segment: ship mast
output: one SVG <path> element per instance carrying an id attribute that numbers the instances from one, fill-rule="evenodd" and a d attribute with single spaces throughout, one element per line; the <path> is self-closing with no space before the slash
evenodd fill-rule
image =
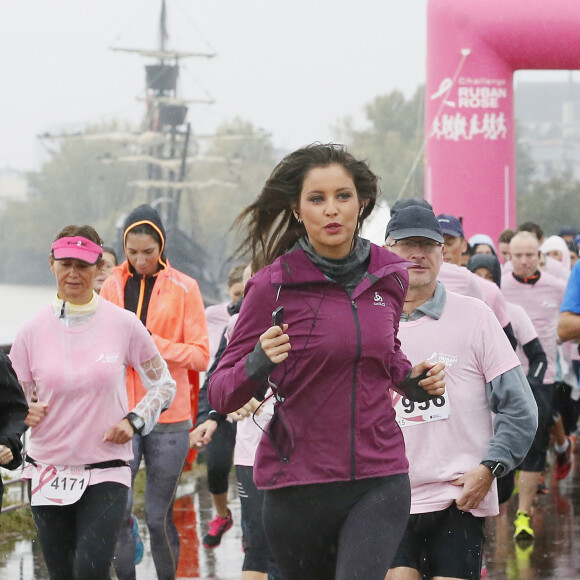
<path id="1" fill-rule="evenodd" d="M 174 266 L 197 279 L 205 296 L 213 293 L 218 294 L 215 288 L 205 280 L 204 253 L 200 246 L 179 229 L 178 217 L 183 188 L 191 189 L 191 183 L 185 183 L 191 126 L 187 121 L 188 105 L 191 101 L 178 98 L 179 64 L 180 59 L 190 57 L 214 58 L 215 53 L 193 53 L 179 52 L 168 49 L 166 42 L 168 38 L 166 1 L 162 0 L 158 31 L 159 41 L 158 50 L 115 49 L 156 58 L 157 63 L 145 65 L 146 79 L 146 91 L 145 98 L 147 110 L 142 129 L 152 135 L 159 135 L 160 139 L 152 139 L 148 147 L 147 180 L 134 185 L 147 188 L 147 202 L 157 209 L 163 220 L 168 236 L 168 253 Z"/>

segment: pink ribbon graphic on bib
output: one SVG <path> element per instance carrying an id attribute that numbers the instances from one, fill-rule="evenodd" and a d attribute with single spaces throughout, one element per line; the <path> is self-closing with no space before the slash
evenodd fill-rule
<path id="1" fill-rule="evenodd" d="M 44 470 L 41 474 L 39 480 L 38 486 L 31 491 L 31 495 L 33 495 L 55 478 L 57 474 L 57 470 L 55 466 L 49 465 Z M 62 499 L 55 499 L 49 498 L 53 502 L 62 504 L 63 503 Z"/>

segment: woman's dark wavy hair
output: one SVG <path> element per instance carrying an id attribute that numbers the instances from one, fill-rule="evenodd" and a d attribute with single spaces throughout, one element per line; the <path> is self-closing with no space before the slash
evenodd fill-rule
<path id="1" fill-rule="evenodd" d="M 252 264 L 254 271 L 272 263 L 276 258 L 289 251 L 299 238 L 306 235 L 305 226 L 294 217 L 293 210 L 299 207 L 300 195 L 305 177 L 311 169 L 336 164 L 341 165 L 351 176 L 355 185 L 359 201 L 366 201 L 364 210 L 359 219 L 355 238 L 362 224 L 372 211 L 380 191 L 378 184 L 378 178 L 370 169 L 366 162 L 354 158 L 343 145 L 331 143 L 327 144 L 314 143 L 289 154 L 275 167 L 256 200 L 239 215 L 234 225 L 243 229 L 247 224 L 247 235 L 234 255 L 238 257 L 252 256 Z M 259 257 L 260 264 L 253 263 Z"/>

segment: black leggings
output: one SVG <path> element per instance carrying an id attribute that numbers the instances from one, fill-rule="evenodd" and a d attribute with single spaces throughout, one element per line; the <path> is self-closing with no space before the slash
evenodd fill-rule
<path id="1" fill-rule="evenodd" d="M 264 492 L 257 489 L 253 480 L 253 466 L 235 465 L 241 508 L 241 520 L 243 539 L 244 560 L 241 571 L 254 571 L 268 574 L 268 580 L 283 580 L 268 546 L 262 518 L 263 508 Z"/>
<path id="2" fill-rule="evenodd" d="M 263 515 L 266 534 L 272 552 L 285 580 L 294 580 L 304 578 L 311 580 L 384 580 L 407 525 L 410 507 L 410 485 L 407 473 L 388 477 L 353 481 L 294 486 L 265 492 Z"/>
<path id="3" fill-rule="evenodd" d="M 116 541 L 128 495 L 128 488 L 120 483 L 106 482 L 89 486 L 77 503 L 65 506 L 33 506 L 31 509 L 45 560 L 51 580 L 104 580 L 110 578 L 110 570 L 115 548 Z"/>
<path id="4" fill-rule="evenodd" d="M 235 445 L 236 433 L 236 423 L 232 423 L 228 421 L 223 421 L 218 427 L 214 433 L 211 441 L 207 447 L 207 466 L 208 488 L 210 492 L 216 496 L 228 492 L 229 476 L 233 463 L 233 454 Z"/>

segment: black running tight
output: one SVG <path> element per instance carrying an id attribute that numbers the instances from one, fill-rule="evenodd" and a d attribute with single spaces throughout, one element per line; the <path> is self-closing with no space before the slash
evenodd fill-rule
<path id="1" fill-rule="evenodd" d="M 410 483 L 406 474 L 362 480 L 296 486 L 266 491 L 263 512 L 264 522 L 268 543 L 285 580 L 357 580 L 384 580 L 406 527 L 410 508 Z"/>
<path id="2" fill-rule="evenodd" d="M 65 506 L 35 506 L 31 508 L 49 575 L 51 580 L 104 580 L 110 578 L 110 569 L 113 558 L 116 541 L 128 495 L 128 487 L 119 483 L 105 482 L 88 487 L 77 503 Z"/>

